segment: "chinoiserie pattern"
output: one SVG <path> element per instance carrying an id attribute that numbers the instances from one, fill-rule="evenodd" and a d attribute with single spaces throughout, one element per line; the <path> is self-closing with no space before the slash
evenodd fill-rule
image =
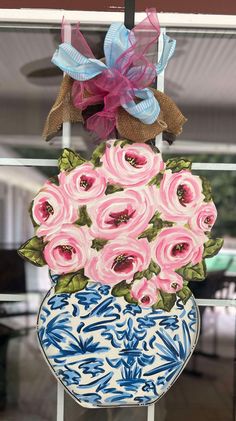
<path id="1" fill-rule="evenodd" d="M 184 306 L 179 298 L 169 313 L 160 309 L 147 308 L 127 303 L 120 297 L 111 296 L 111 286 L 95 283 L 88 283 L 85 289 L 73 294 L 66 293 L 54 294 L 54 287 L 50 290 L 42 303 L 38 318 L 38 336 L 44 355 L 57 378 L 61 381 L 67 390 L 84 407 L 139 405 L 147 405 L 156 401 L 166 392 L 185 366 L 196 344 L 199 331 L 199 316 L 198 309 L 193 295 Z"/>

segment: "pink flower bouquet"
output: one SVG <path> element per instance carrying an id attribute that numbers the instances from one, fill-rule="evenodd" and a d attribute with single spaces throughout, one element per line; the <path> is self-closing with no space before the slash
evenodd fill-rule
<path id="1" fill-rule="evenodd" d="M 157 149 L 146 144 L 140 145 L 130 141 L 112 140 L 100 144 L 94 152 L 90 161 L 85 160 L 71 150 L 65 148 L 59 160 L 60 175 L 48 180 L 32 202 L 30 212 L 35 229 L 35 236 L 20 247 L 19 254 L 36 265 L 41 266 L 47 264 L 55 282 L 55 293 L 67 292 L 72 293 L 84 289 L 88 282 L 95 282 L 112 286 L 112 295 L 124 298 L 127 302 L 146 307 L 160 308 L 170 311 L 178 296 L 185 303 L 192 294 L 187 285 L 189 281 L 199 281 L 204 279 L 206 275 L 205 259 L 214 255 L 219 251 L 223 243 L 222 239 L 212 239 L 210 233 L 218 214 L 212 200 L 211 189 L 207 180 L 191 173 L 191 162 L 184 159 L 171 159 L 164 163 L 160 153 Z"/>

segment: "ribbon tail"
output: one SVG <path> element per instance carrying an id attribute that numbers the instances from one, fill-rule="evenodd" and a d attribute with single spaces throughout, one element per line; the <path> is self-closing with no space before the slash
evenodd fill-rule
<path id="1" fill-rule="evenodd" d="M 99 60 L 85 57 L 71 45 L 66 43 L 62 43 L 53 55 L 52 62 L 57 66 L 64 72 L 76 80 L 83 81 L 89 80 L 93 78 L 107 69 L 107 66 Z"/>
<path id="2" fill-rule="evenodd" d="M 62 22 L 61 31 L 61 35 L 62 43 L 67 42 L 66 37 L 66 31 L 68 30 L 70 34 L 70 44 L 84 56 L 90 58 L 95 58 L 95 57 L 88 44 L 85 38 L 81 32 L 79 28 L 79 21 L 77 24 L 73 25 L 63 18 Z"/>
<path id="3" fill-rule="evenodd" d="M 163 49 L 162 54 L 160 60 L 156 66 L 156 71 L 158 76 L 164 69 L 165 69 L 169 61 L 173 55 L 176 47 L 176 40 L 173 39 L 168 36 L 169 35 L 163 34 Z"/>
<path id="4" fill-rule="evenodd" d="M 129 46 L 115 61 L 114 66 L 121 74 L 128 76 L 128 73 L 135 67 L 137 71 L 136 75 L 132 71 L 132 84 L 135 88 L 140 89 L 145 88 L 152 83 L 156 76 L 157 46 L 157 40 L 160 34 L 160 26 L 155 9 L 147 9 L 147 17 L 130 31 L 128 36 Z"/>
<path id="5" fill-rule="evenodd" d="M 122 23 L 114 22 L 110 27 L 106 35 L 104 43 L 104 50 L 106 61 L 107 67 L 113 67 L 118 57 L 123 53 L 130 47 L 129 36 L 130 31 Z"/>
<path id="6" fill-rule="evenodd" d="M 138 98 L 142 99 L 139 103 L 135 103 L 135 101 L 131 101 L 125 104 L 122 104 L 122 106 L 129 114 L 138 119 L 145 124 L 151 124 L 155 122 L 160 112 L 160 106 L 153 93 L 150 89 L 145 88 L 140 90 L 135 90 L 135 94 Z"/>

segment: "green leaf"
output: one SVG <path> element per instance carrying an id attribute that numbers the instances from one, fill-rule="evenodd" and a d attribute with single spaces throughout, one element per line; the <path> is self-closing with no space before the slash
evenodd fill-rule
<path id="1" fill-rule="evenodd" d="M 149 182 L 148 185 L 154 185 L 158 188 L 159 188 L 164 175 L 162 172 L 160 172 L 152 178 Z"/>
<path id="2" fill-rule="evenodd" d="M 136 272 L 134 275 L 133 280 L 139 280 L 143 278 L 145 278 L 148 280 L 150 280 L 153 276 L 153 274 L 157 275 L 160 271 L 161 269 L 157 263 L 152 260 L 151 261 L 148 268 L 145 270 L 140 272 Z"/>
<path id="3" fill-rule="evenodd" d="M 89 216 L 86 205 L 84 205 L 79 208 L 79 218 L 75 223 L 78 225 L 83 226 L 87 225 L 89 228 L 92 224 L 92 221 Z"/>
<path id="4" fill-rule="evenodd" d="M 139 280 L 143 278 L 144 276 L 144 272 L 146 271 L 142 271 L 140 272 L 136 272 L 134 275 L 133 280 L 136 281 L 134 280 Z"/>
<path id="5" fill-rule="evenodd" d="M 151 227 L 147 229 L 141 234 L 140 234 L 138 238 L 140 239 L 141 238 L 148 238 L 146 239 L 150 242 L 153 241 L 156 237 L 160 229 L 156 227 Z"/>
<path id="6" fill-rule="evenodd" d="M 140 234 L 138 238 L 147 238 L 149 242 L 153 241 L 156 237 L 160 230 L 164 228 L 173 226 L 173 223 L 168 221 L 164 221 L 160 219 L 157 215 L 159 214 L 157 212 L 152 218 L 149 223 L 150 223 L 154 226 L 148 228 L 142 233 Z"/>
<path id="7" fill-rule="evenodd" d="M 212 190 L 210 182 L 204 177 L 202 176 L 200 176 L 202 183 L 202 192 L 205 197 L 204 201 L 207 202 L 208 202 L 212 200 Z"/>
<path id="8" fill-rule="evenodd" d="M 157 210 L 149 222 L 151 224 L 155 224 L 155 223 L 159 224 L 160 218 L 160 214 Z"/>
<path id="9" fill-rule="evenodd" d="M 131 145 L 135 143 L 136 142 L 134 142 L 130 140 L 125 140 L 119 139 L 114 142 L 114 146 L 115 146 L 119 145 L 122 149 L 125 145 Z"/>
<path id="10" fill-rule="evenodd" d="M 150 145 L 152 150 L 153 150 L 154 153 L 159 154 L 160 152 L 160 151 L 156 146 Z"/>
<path id="11" fill-rule="evenodd" d="M 160 267 L 155 261 L 151 260 L 150 264 L 148 270 L 149 268 L 149 271 L 157 275 L 158 274 L 160 273 L 161 269 Z"/>
<path id="12" fill-rule="evenodd" d="M 147 279 L 148 280 L 149 280 L 153 277 L 153 273 L 149 270 L 149 268 L 143 271 L 143 277 Z"/>
<path id="13" fill-rule="evenodd" d="M 152 260 L 151 261 L 148 268 L 145 270 L 140 272 L 136 272 L 134 275 L 133 280 L 141 280 L 139 279 L 145 278 L 148 280 L 150 280 L 153 276 L 153 274 L 157 274 L 156 275 L 160 272 L 161 269 L 157 263 Z"/>
<path id="14" fill-rule="evenodd" d="M 98 167 L 102 165 L 101 158 L 103 155 L 105 151 L 106 147 L 106 142 L 103 142 L 98 145 L 98 146 L 94 151 L 91 158 L 91 163 L 96 167 Z"/>
<path id="15" fill-rule="evenodd" d="M 69 274 L 61 275 L 58 280 L 56 285 L 55 286 L 55 292 L 58 293 L 66 292 L 70 292 L 69 289 L 70 289 L 69 286 L 71 280 L 74 274 L 70 274 L 72 273 Z"/>
<path id="16" fill-rule="evenodd" d="M 130 285 L 127 284 L 125 280 L 122 281 L 114 286 L 112 289 L 111 294 L 114 296 L 118 297 L 125 296 L 129 293 L 130 289 Z"/>
<path id="17" fill-rule="evenodd" d="M 192 162 L 184 158 L 172 158 L 166 161 L 166 169 L 171 169 L 173 173 L 178 172 L 182 170 L 191 170 Z"/>
<path id="18" fill-rule="evenodd" d="M 185 225 L 184 223 L 184 227 L 191 230 L 191 228 L 189 224 L 190 223 L 186 223 Z"/>
<path id="19" fill-rule="evenodd" d="M 58 187 L 59 185 L 59 180 L 58 175 L 56 175 L 51 177 L 47 180 L 49 181 L 53 184 L 57 185 Z"/>
<path id="20" fill-rule="evenodd" d="M 107 244 L 108 240 L 97 238 L 96 238 L 92 240 L 92 244 L 91 248 L 96 249 L 98 251 L 99 251 Z"/>
<path id="21" fill-rule="evenodd" d="M 46 244 L 45 242 L 44 244 L 42 238 L 39 238 L 35 236 L 26 242 L 22 245 L 20 247 L 18 250 L 18 254 L 23 258 L 36 266 L 44 266 L 46 263 L 43 254 L 43 250 Z"/>
<path id="22" fill-rule="evenodd" d="M 121 149 L 122 148 L 127 145 L 132 145 L 136 142 L 134 142 L 130 140 L 123 140 L 120 145 Z"/>
<path id="23" fill-rule="evenodd" d="M 105 192 L 106 195 L 121 191 L 125 190 L 118 184 L 109 184 L 108 182 Z"/>
<path id="24" fill-rule="evenodd" d="M 204 260 L 201 261 L 201 262 L 193 266 L 190 264 L 187 265 L 175 271 L 178 273 L 187 281 L 201 281 L 205 279 L 206 277 L 206 265 Z"/>
<path id="25" fill-rule="evenodd" d="M 88 278 L 84 275 L 84 271 L 82 268 L 81 270 L 73 274 L 61 275 L 55 287 L 55 292 L 58 293 L 72 293 L 77 292 L 85 288 L 88 282 L 89 278 Z"/>
<path id="26" fill-rule="evenodd" d="M 174 225 L 174 223 L 169 221 L 163 221 L 160 217 L 160 213 L 157 211 L 149 222 L 151 225 L 152 223 L 154 227 L 159 229 L 159 230 L 166 227 L 170 227 Z"/>
<path id="27" fill-rule="evenodd" d="M 175 224 L 174 223 L 169 221 L 163 221 L 162 220 L 163 224 L 162 228 L 171 227 Z"/>
<path id="28" fill-rule="evenodd" d="M 32 201 L 30 205 L 28 210 L 32 223 L 33 226 L 36 230 L 39 226 L 34 220 L 32 212 L 33 205 L 34 201 Z"/>
<path id="29" fill-rule="evenodd" d="M 185 305 L 188 300 L 192 295 L 192 293 L 190 289 L 186 286 L 184 286 L 181 290 L 177 292 L 177 296 L 181 299 Z"/>
<path id="30" fill-rule="evenodd" d="M 153 306 L 153 308 L 158 309 L 162 309 L 168 312 L 170 312 L 176 301 L 176 294 L 166 293 L 162 291 L 160 291 L 160 298 Z"/>
<path id="31" fill-rule="evenodd" d="M 209 258 L 215 256 L 219 251 L 222 248 L 224 241 L 222 238 L 217 238 L 215 239 L 209 239 L 204 245 L 204 249 L 203 258 Z"/>
<path id="32" fill-rule="evenodd" d="M 130 293 L 129 291 L 124 297 L 127 302 L 133 304 L 138 304 L 138 301 L 133 298 Z"/>
<path id="33" fill-rule="evenodd" d="M 86 162 L 86 160 L 82 158 L 79 154 L 75 153 L 74 151 L 67 148 L 65 148 L 62 153 L 58 160 L 58 166 L 60 171 L 70 171 Z"/>

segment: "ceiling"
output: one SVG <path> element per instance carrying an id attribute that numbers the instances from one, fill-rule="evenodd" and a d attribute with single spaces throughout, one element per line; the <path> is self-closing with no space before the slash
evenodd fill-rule
<path id="1" fill-rule="evenodd" d="M 198 30 L 194 33 L 177 31 L 171 34 L 177 41 L 176 51 L 165 72 L 165 92 L 174 99 L 188 119 L 188 123 L 185 126 L 181 139 L 191 141 L 236 143 L 235 135 L 236 129 L 236 84 L 235 80 L 236 68 L 236 35 L 228 32 L 205 32 Z M 1 52 L 0 73 L 1 108 L 0 123 L 0 143 L 5 135 L 22 144 L 23 136 L 40 139 L 41 133 L 46 116 L 56 96 L 61 79 L 50 62 L 50 58 L 55 50 L 60 38 L 58 30 L 54 30 L 31 28 L 32 29 L 1 28 L 0 45 Z M 104 35 L 103 31 L 90 31 L 85 34 L 97 58 L 103 56 L 102 47 Z M 40 77 L 37 70 L 49 68 L 49 74 L 44 72 L 44 77 Z M 35 76 L 29 78 L 30 74 Z"/>
<path id="2" fill-rule="evenodd" d="M 166 85 L 166 89 L 176 100 L 183 105 L 193 107 L 225 107 L 229 108 L 235 106 L 236 100 L 236 85 L 234 80 L 236 72 L 236 36 L 223 33 L 218 34 L 216 33 L 188 33 L 184 34 L 178 33 L 169 35 L 174 37 L 177 41 L 176 51 L 167 68 L 165 76 L 167 80 Z"/>

